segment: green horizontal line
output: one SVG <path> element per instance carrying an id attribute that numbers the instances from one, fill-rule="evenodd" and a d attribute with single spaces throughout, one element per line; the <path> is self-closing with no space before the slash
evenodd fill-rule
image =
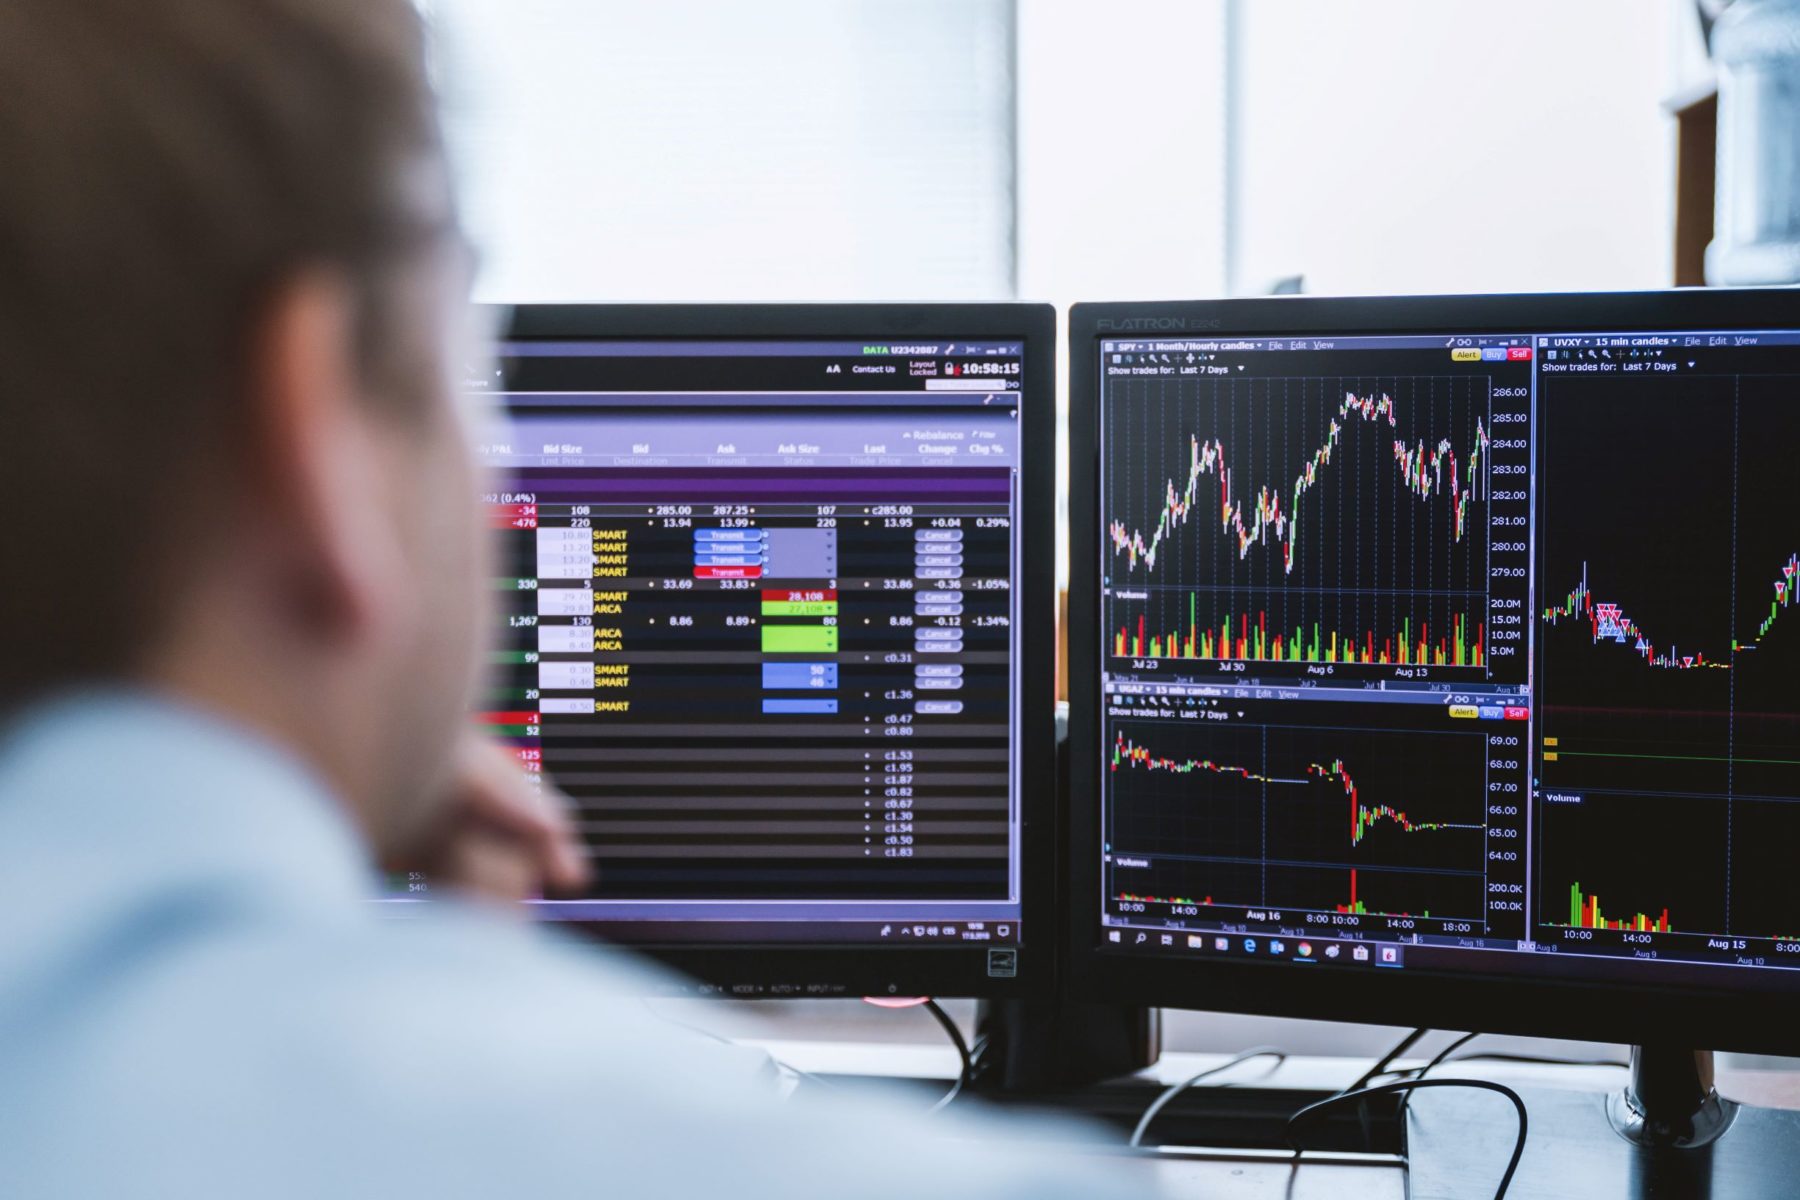
<path id="1" fill-rule="evenodd" d="M 1597 757 L 1662 760 L 1667 761 L 1700 761 L 1750 763 L 1781 765 L 1800 765 L 1800 760 L 1784 759 L 1750 758 L 1737 756 L 1689 756 L 1570 751 L 1552 751 L 1558 758 L 1575 757 Z"/>

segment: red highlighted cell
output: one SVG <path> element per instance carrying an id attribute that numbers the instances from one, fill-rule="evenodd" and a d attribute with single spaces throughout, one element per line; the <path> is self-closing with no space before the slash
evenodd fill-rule
<path id="1" fill-rule="evenodd" d="M 538 527 L 538 506 L 534 504 L 495 504 L 488 506 L 490 528 L 505 529 L 534 529 Z"/>
<path id="2" fill-rule="evenodd" d="M 484 723 L 502 725 L 527 725 L 540 723 L 540 714 L 536 711 L 503 711 L 482 713 L 480 718 Z"/>
<path id="3" fill-rule="evenodd" d="M 838 591 L 834 589 L 763 589 L 760 594 L 763 602 L 829 602 L 838 600 Z"/>
<path id="4" fill-rule="evenodd" d="M 762 577 L 763 567 L 758 566 L 698 566 L 694 568 L 694 576 L 698 579 L 757 579 Z"/>

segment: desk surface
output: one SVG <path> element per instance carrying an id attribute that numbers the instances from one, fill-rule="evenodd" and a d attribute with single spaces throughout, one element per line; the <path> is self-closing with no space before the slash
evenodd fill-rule
<path id="1" fill-rule="evenodd" d="M 1143 1194 L 1177 1200 L 1270 1200 L 1403 1200 L 1406 1194 L 1404 1168 L 1393 1164 L 1360 1166 L 1303 1163 L 1296 1169 L 1291 1163 L 1234 1161 L 1227 1159 L 1174 1159 L 1120 1158 L 1116 1170 L 1127 1181 L 1141 1179 Z"/>
<path id="2" fill-rule="evenodd" d="M 1125 1179 L 1141 1178 L 1145 1195 L 1236 1200 L 1259 1198 L 1350 1200 L 1398 1200 L 1407 1194 L 1404 1166 L 1386 1159 L 1364 1163 L 1304 1162 L 1297 1170 L 1290 1161 L 1247 1154 L 1198 1154 L 1172 1148 L 1160 1154 L 1119 1155 L 1116 1170 Z M 810 1072 L 909 1079 L 948 1079 L 958 1067 L 953 1050 L 936 1046 L 791 1041 L 757 1042 L 781 1061 Z M 1444 1064 L 1433 1073 L 1438 1077 L 1480 1077 L 1520 1087 L 1601 1093 L 1619 1088 L 1626 1078 L 1622 1067 L 1473 1061 Z M 1294 1057 L 1273 1068 L 1258 1062 L 1248 1063 L 1219 1079 L 1236 1085 L 1331 1090 L 1349 1085 L 1369 1065 L 1366 1058 Z M 1719 1072 L 1720 1091 L 1745 1103 L 1771 1108 L 1800 1109 L 1800 1072 L 1744 1070 Z M 1223 1054 L 1169 1053 L 1137 1078 L 1149 1082 L 1173 1083 L 1228 1060 Z"/>

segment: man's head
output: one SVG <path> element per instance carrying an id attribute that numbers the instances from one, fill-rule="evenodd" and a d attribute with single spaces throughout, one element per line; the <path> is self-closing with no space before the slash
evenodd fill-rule
<path id="1" fill-rule="evenodd" d="M 378 844 L 402 835 L 448 754 L 472 672 L 481 567 L 474 487 L 450 383 L 462 360 L 463 262 L 417 16 L 407 0 L 11 0 L 0 7 L 0 459 L 1 703 L 10 706 L 87 682 L 137 681 L 174 690 L 260 726 L 297 748 L 341 790 Z"/>

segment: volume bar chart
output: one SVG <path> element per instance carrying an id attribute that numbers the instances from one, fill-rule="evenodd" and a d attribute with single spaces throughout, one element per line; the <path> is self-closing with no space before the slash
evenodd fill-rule
<path id="1" fill-rule="evenodd" d="M 1641 912 L 1625 919 L 1609 919 L 1603 915 L 1598 896 L 1584 895 L 1579 882 L 1570 885 L 1570 895 L 1568 928 L 1609 929 L 1645 932 L 1667 932 L 1671 929 L 1668 909 L 1664 908 L 1653 918 Z"/>
<path id="2" fill-rule="evenodd" d="M 1189 594 L 1189 624 L 1183 632 L 1147 632 L 1145 618 L 1140 614 L 1134 627 L 1120 627 L 1113 637 L 1113 655 L 1122 659 L 1205 659 L 1234 661 L 1483 667 L 1486 625 L 1457 612 L 1451 617 L 1448 635 L 1434 635 L 1426 622 L 1414 628 L 1410 618 L 1403 619 L 1397 632 L 1379 637 L 1372 631 L 1325 630 L 1316 622 L 1308 629 L 1271 630 L 1267 612 L 1235 617 L 1229 615 L 1215 628 L 1200 629 L 1196 623 L 1197 598 Z"/>

